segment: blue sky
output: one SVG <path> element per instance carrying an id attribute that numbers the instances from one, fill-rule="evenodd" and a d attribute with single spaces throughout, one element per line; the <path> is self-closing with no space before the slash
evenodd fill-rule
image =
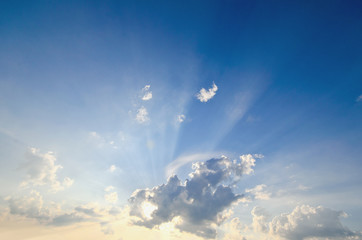
<path id="1" fill-rule="evenodd" d="M 362 100 L 362 18 L 360 11 L 362 4 L 358 1 L 181 1 L 32 1 L 5 1 L 0 4 L 0 175 L 2 184 L 0 191 L 0 237 L 11 239 L 48 239 L 55 236 L 70 239 L 136 239 L 146 236 L 157 239 L 346 239 L 361 239 L 362 223 L 361 212 Z M 288 214 L 290 220 L 287 230 L 278 225 Z M 206 209 L 210 201 L 216 212 Z M 180 181 L 168 177 L 175 173 Z M 166 196 L 174 196 L 174 200 L 169 202 Z M 175 186 L 182 192 L 172 192 Z M 18 232 L 14 226 L 22 226 Z"/>

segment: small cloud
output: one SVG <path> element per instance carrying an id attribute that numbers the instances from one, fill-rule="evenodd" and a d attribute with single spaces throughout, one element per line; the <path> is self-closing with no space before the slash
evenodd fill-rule
<path id="1" fill-rule="evenodd" d="M 180 123 L 184 122 L 185 118 L 186 118 L 184 114 L 181 114 L 177 116 L 177 121 Z"/>
<path id="2" fill-rule="evenodd" d="M 244 169 L 244 173 L 248 175 L 254 172 L 253 168 L 255 165 L 255 161 L 256 161 L 252 154 L 245 154 L 247 155 L 242 155 L 240 156 L 241 162 L 242 164 Z"/>
<path id="3" fill-rule="evenodd" d="M 301 184 L 298 186 L 299 191 L 300 190 L 305 191 L 312 189 L 309 187 L 305 186 Z"/>
<path id="4" fill-rule="evenodd" d="M 109 169 L 110 172 L 112 173 L 116 171 L 117 169 L 118 168 L 114 165 L 111 165 Z"/>
<path id="5" fill-rule="evenodd" d="M 146 87 L 142 88 L 142 91 L 148 91 L 150 89 L 150 85 L 146 85 L 144 86 Z"/>
<path id="6" fill-rule="evenodd" d="M 105 188 L 106 193 L 107 192 L 111 192 L 110 191 L 114 190 L 114 186 L 109 186 Z"/>
<path id="7" fill-rule="evenodd" d="M 148 100 L 152 99 L 152 93 L 153 92 L 149 91 L 150 87 L 150 85 L 146 85 L 142 90 L 142 91 L 144 94 L 142 98 L 143 101 L 148 101 Z"/>
<path id="8" fill-rule="evenodd" d="M 264 184 L 260 184 L 251 189 L 247 189 L 244 191 L 253 195 L 255 199 L 263 200 L 267 200 L 270 199 L 270 193 L 265 191 L 264 188 L 268 187 Z"/>
<path id="9" fill-rule="evenodd" d="M 151 99 L 152 99 L 152 92 L 147 92 L 147 94 L 146 92 L 142 98 L 142 100 L 147 101 Z"/>
<path id="10" fill-rule="evenodd" d="M 142 107 L 137 110 L 136 120 L 140 123 L 141 123 L 141 124 L 149 121 L 148 113 L 146 108 L 142 106 Z"/>
<path id="11" fill-rule="evenodd" d="M 89 142 L 98 148 L 101 148 L 110 147 L 114 149 L 118 149 L 118 147 L 116 141 L 112 139 L 109 138 L 111 137 L 105 137 L 98 133 L 94 131 L 90 132 L 89 131 L 88 138 Z"/>
<path id="12" fill-rule="evenodd" d="M 67 188 L 68 187 L 72 186 L 74 182 L 74 180 L 69 178 L 70 177 L 65 177 L 63 181 L 63 186 Z"/>
<path id="13" fill-rule="evenodd" d="M 202 88 L 198 94 L 196 96 L 200 101 L 201 102 L 206 102 L 213 98 L 215 96 L 216 92 L 218 89 L 218 88 L 214 82 L 212 88 L 210 88 L 207 90 L 204 88 Z"/>
<path id="14" fill-rule="evenodd" d="M 361 102 L 362 100 L 362 93 L 361 95 L 357 97 L 356 102 Z"/>
<path id="15" fill-rule="evenodd" d="M 118 200 L 118 196 L 117 192 L 113 192 L 108 194 L 107 195 L 106 193 L 104 197 L 107 202 L 112 203 L 116 203 Z"/>
<path id="16" fill-rule="evenodd" d="M 264 158 L 264 155 L 262 154 L 253 154 L 254 157 L 260 159 Z"/>

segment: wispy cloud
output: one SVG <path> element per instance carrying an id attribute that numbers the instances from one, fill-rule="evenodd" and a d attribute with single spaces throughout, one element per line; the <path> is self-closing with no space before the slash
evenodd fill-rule
<path id="1" fill-rule="evenodd" d="M 362 101 L 362 94 L 358 96 L 356 100 L 358 102 Z"/>
<path id="2" fill-rule="evenodd" d="M 141 99 L 144 101 L 147 101 L 152 99 L 152 92 L 148 89 L 150 89 L 150 85 L 147 85 L 142 89 L 143 95 Z"/>
<path id="3" fill-rule="evenodd" d="M 213 158 L 216 158 L 221 156 L 221 153 L 195 153 L 197 154 L 185 155 L 181 156 L 176 159 L 167 165 L 166 168 L 165 172 L 167 177 L 169 177 L 173 175 L 174 174 L 176 174 L 178 169 L 188 163 L 193 162 L 201 161 Z"/>
<path id="4" fill-rule="evenodd" d="M 109 171 L 112 173 L 116 171 L 117 169 L 118 168 L 114 165 L 112 165 L 109 167 Z"/>
<path id="5" fill-rule="evenodd" d="M 177 115 L 177 122 L 181 123 L 185 121 L 186 117 L 184 114 L 179 114 L 181 115 Z"/>
<path id="6" fill-rule="evenodd" d="M 198 94 L 196 96 L 200 101 L 201 102 L 206 102 L 213 98 L 215 96 L 216 92 L 218 89 L 217 85 L 214 82 L 211 89 L 210 87 L 207 91 L 205 88 L 202 88 Z"/>
<path id="7" fill-rule="evenodd" d="M 143 106 L 137 110 L 137 114 L 136 117 L 137 122 L 143 124 L 141 123 L 145 123 L 149 121 L 148 113 L 147 109 Z"/>

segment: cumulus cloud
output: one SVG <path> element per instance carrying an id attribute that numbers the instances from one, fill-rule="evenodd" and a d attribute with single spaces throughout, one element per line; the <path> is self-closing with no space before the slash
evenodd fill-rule
<path id="1" fill-rule="evenodd" d="M 270 195 L 272 194 L 264 190 L 267 186 L 265 184 L 261 184 L 254 187 L 255 188 L 247 189 L 245 191 L 246 193 L 250 193 L 255 199 L 263 200 L 267 200 L 270 199 Z"/>
<path id="2" fill-rule="evenodd" d="M 138 217 L 135 224 L 151 228 L 158 226 L 164 223 L 172 222 L 178 230 L 192 233 L 202 237 L 213 238 L 216 236 L 216 227 L 222 223 L 230 214 L 226 211 L 232 204 L 244 199 L 243 195 L 234 193 L 230 185 L 239 179 L 244 174 L 251 174 L 254 161 L 251 154 L 240 156 L 241 161 L 231 160 L 226 157 L 216 159 L 212 159 L 204 162 L 197 162 L 193 164 L 193 172 L 189 174 L 189 179 L 182 183 L 176 175 L 174 175 L 168 179 L 167 183 L 150 189 L 144 189 L 135 191 L 129 200 L 130 210 L 130 215 Z"/>
<path id="3" fill-rule="evenodd" d="M 49 210 L 43 206 L 43 198 L 40 194 L 40 193 L 36 191 L 32 191 L 29 196 L 23 197 L 11 197 L 9 196 L 5 198 L 5 200 L 8 204 L 10 212 L 10 214 L 22 216 L 29 218 L 36 219 L 40 222 L 45 222 L 49 220 Z"/>
<path id="4" fill-rule="evenodd" d="M 145 86 L 142 90 L 142 91 L 144 95 L 143 94 L 142 99 L 143 101 L 147 101 L 151 99 L 152 99 L 152 93 L 153 92 L 149 91 L 150 87 L 150 85 L 145 85 Z"/>
<path id="5" fill-rule="evenodd" d="M 143 106 L 137 110 L 136 119 L 140 124 L 145 123 L 149 121 L 148 113 L 147 109 Z"/>
<path id="6" fill-rule="evenodd" d="M 105 194 L 105 196 L 104 197 L 107 202 L 112 203 L 116 203 L 118 200 L 118 196 L 117 192 L 110 192 L 112 193 Z"/>
<path id="7" fill-rule="evenodd" d="M 241 223 L 239 218 L 233 218 L 232 220 L 224 225 L 225 231 L 226 233 L 222 239 L 225 240 L 246 240 L 245 236 L 243 236 L 244 233 L 248 231 L 248 227 L 245 225 Z"/>
<path id="8" fill-rule="evenodd" d="M 214 82 L 211 89 L 210 87 L 207 91 L 204 87 L 200 91 L 196 96 L 200 101 L 201 102 L 206 102 L 213 98 L 215 96 L 216 92 L 218 89 L 218 88 Z"/>
<path id="9" fill-rule="evenodd" d="M 253 231 L 266 233 L 268 230 L 268 221 L 269 215 L 266 211 L 266 210 L 260 207 L 254 207 L 251 212 L 252 218 L 253 216 L 252 226 L 254 230 Z"/>
<path id="10" fill-rule="evenodd" d="M 30 148 L 30 150 L 27 155 L 27 162 L 20 168 L 25 170 L 27 175 L 27 179 L 21 183 L 21 187 L 48 185 L 52 192 L 56 192 L 72 185 L 74 181 L 68 177 L 67 177 L 61 182 L 58 180 L 57 175 L 58 170 L 64 168 L 60 165 L 55 165 L 56 159 L 53 152 L 49 152 L 42 154 L 38 149 L 34 148 Z"/>
<path id="11" fill-rule="evenodd" d="M 362 234 L 351 231 L 340 222 L 340 217 L 346 217 L 345 213 L 341 211 L 337 211 L 320 206 L 314 207 L 307 205 L 302 205 L 296 207 L 290 214 L 282 214 L 273 218 L 270 222 L 267 222 L 268 215 L 265 210 L 257 207 L 253 209 L 252 213 L 253 217 L 253 226 L 256 231 L 268 232 L 269 236 L 279 239 L 297 240 L 312 239 L 361 239 Z"/>
<path id="12" fill-rule="evenodd" d="M 176 173 L 178 169 L 188 163 L 193 162 L 205 160 L 218 157 L 222 154 L 219 153 L 198 153 L 194 154 L 181 156 L 176 159 L 167 165 L 166 170 L 166 176 L 169 177 Z"/>

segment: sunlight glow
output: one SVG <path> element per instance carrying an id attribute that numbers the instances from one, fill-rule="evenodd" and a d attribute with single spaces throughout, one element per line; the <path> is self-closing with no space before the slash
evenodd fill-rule
<path id="1" fill-rule="evenodd" d="M 158 207 L 149 202 L 146 201 L 142 203 L 142 208 L 144 217 L 148 219 L 149 219 L 153 218 L 151 216 L 154 211 L 158 209 Z"/>

